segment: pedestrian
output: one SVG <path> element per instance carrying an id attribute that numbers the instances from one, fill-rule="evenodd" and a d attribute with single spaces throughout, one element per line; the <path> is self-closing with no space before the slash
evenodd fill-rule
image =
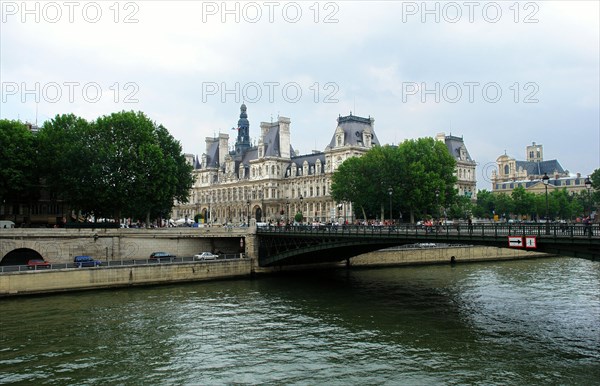
<path id="1" fill-rule="evenodd" d="M 590 237 L 591 235 L 591 224 L 590 217 L 588 216 L 583 219 L 584 229 L 584 235 L 586 235 L 589 233 Z"/>

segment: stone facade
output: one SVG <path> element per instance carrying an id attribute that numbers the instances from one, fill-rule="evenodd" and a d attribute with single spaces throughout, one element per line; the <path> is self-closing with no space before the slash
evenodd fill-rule
<path id="1" fill-rule="evenodd" d="M 330 195 L 331 176 L 343 161 L 349 158 L 363 155 L 374 146 L 380 145 L 374 130 L 374 119 L 355 116 L 339 116 L 331 139 L 324 151 L 314 151 L 310 154 L 299 155 L 292 146 L 290 133 L 291 120 L 280 116 L 276 122 L 261 122 L 258 146 L 251 146 L 249 132 L 250 126 L 246 106 L 242 105 L 237 127 L 238 135 L 234 146 L 230 147 L 228 134 L 221 132 L 217 138 L 207 137 L 205 153 L 198 157 L 189 154 L 188 159 L 194 166 L 195 183 L 192 189 L 189 202 L 185 204 L 176 203 L 172 213 L 172 219 L 192 219 L 200 213 L 203 223 L 216 224 L 239 224 L 261 222 L 284 222 L 293 219 L 296 213 L 302 213 L 304 223 L 335 221 L 352 223 L 353 219 L 352 203 L 346 202 L 335 202 Z M 458 179 L 456 187 L 461 195 L 476 199 L 476 162 L 471 158 L 462 138 L 441 133 L 435 138 L 444 142 L 457 161 L 456 174 Z"/>
<path id="2" fill-rule="evenodd" d="M 456 160 L 456 168 L 455 175 L 457 178 L 457 182 L 455 188 L 460 196 L 465 196 L 475 201 L 477 197 L 476 178 L 476 162 L 471 157 L 467 149 L 462 137 L 452 136 L 451 134 L 447 136 L 443 133 L 438 133 L 436 136 L 436 140 L 441 141 L 445 143 L 450 153 Z"/>
<path id="3" fill-rule="evenodd" d="M 549 178 L 548 185 L 548 191 L 565 188 L 570 192 L 580 192 L 586 189 L 585 182 L 585 178 L 579 173 L 571 175 L 568 170 L 563 169 L 559 161 L 555 159 L 545 161 L 543 157 L 543 145 L 534 142 L 526 147 L 526 161 L 521 161 L 516 159 L 505 154 L 498 157 L 496 161 L 498 169 L 492 173 L 492 192 L 501 193 L 511 193 L 514 188 L 522 187 L 527 191 L 535 193 L 545 193 L 546 189 L 542 179 L 546 174 Z"/>
<path id="4" fill-rule="evenodd" d="M 261 222 L 277 223 L 292 220 L 296 213 L 302 213 L 304 222 L 352 221 L 352 203 L 337 203 L 330 196 L 331 175 L 343 161 L 351 157 L 360 156 L 379 143 L 374 131 L 374 119 L 350 115 L 338 118 L 332 139 L 323 151 L 314 151 L 310 154 L 300 155 L 291 144 L 290 128 L 291 122 L 289 118 L 279 116 L 276 122 L 261 122 L 258 145 L 251 147 L 246 107 L 242 105 L 237 131 L 238 135 L 233 150 L 229 151 L 229 134 L 220 133 L 218 138 L 206 137 L 206 151 L 199 157 L 188 157 L 194 166 L 195 183 L 192 189 L 189 202 L 185 204 L 176 203 L 172 215 L 174 219 L 188 218 L 192 219 L 199 213 L 202 217 L 202 222 L 212 224 L 239 224 Z"/>

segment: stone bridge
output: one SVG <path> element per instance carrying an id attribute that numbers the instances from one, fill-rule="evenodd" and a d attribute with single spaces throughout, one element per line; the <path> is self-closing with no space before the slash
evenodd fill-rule
<path id="1" fill-rule="evenodd" d="M 180 257 L 187 257 L 205 251 L 222 254 L 243 254 L 255 261 L 260 268 L 340 262 L 361 254 L 393 246 L 417 243 L 438 243 L 509 247 L 509 237 L 522 244 L 514 246 L 540 252 L 594 259 L 600 259 L 600 229 L 597 223 L 587 228 L 582 226 L 526 225 L 513 226 L 497 224 L 458 228 L 448 227 L 427 230 L 410 224 L 395 228 L 375 227 L 318 227 L 266 227 L 262 228 L 228 227 L 136 229 L 0 229 L 0 265 L 22 265 L 32 258 L 40 258 L 53 263 L 70 263 L 76 255 L 89 255 L 99 260 L 108 261 L 127 259 L 146 259 L 153 251 L 164 251 Z M 535 246 L 526 247 L 526 240 L 535 238 Z"/>

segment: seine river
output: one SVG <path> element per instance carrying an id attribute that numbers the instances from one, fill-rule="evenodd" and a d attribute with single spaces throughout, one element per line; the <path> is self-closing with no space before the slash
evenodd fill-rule
<path id="1" fill-rule="evenodd" d="M 600 385 L 600 263 L 580 259 L 551 258 L 523 261 L 302 273 L 294 275 L 262 277 L 252 280 L 238 280 L 14 298 L 0 300 L 0 384 L 48 385 L 173 385 L 251 384 L 338 385 Z"/>

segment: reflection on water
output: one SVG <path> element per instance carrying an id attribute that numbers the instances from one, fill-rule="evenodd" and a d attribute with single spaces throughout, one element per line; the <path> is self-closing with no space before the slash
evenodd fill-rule
<path id="1" fill-rule="evenodd" d="M 0 300 L 0 383 L 69 385 L 144 384 L 351 384 L 597 384 L 600 377 L 600 264 L 566 257 L 537 260 L 459 265 L 313 272 L 248 280 L 212 282 Z"/>

